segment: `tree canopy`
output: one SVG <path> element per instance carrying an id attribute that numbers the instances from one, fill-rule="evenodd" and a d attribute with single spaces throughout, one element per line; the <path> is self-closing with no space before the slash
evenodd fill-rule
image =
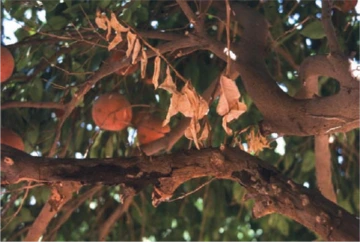
<path id="1" fill-rule="evenodd" d="M 98 240 L 140 240 L 144 241 L 181 240 L 359 240 L 359 91 L 360 71 L 359 48 L 359 13 L 354 9 L 358 1 L 282 1 L 211 1 L 169 1 L 123 0 L 119 1 L 57 0 L 48 1 L 2 0 L 1 97 L 1 240 L 11 241 Z"/>

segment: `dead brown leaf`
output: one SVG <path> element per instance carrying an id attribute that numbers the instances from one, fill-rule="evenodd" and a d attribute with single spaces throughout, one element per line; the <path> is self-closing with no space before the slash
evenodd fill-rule
<path id="1" fill-rule="evenodd" d="M 248 152 L 257 154 L 265 148 L 269 148 L 270 147 L 269 142 L 266 138 L 267 137 L 262 136 L 260 132 L 255 132 L 254 128 L 253 130 L 252 128 L 249 134 L 248 134 L 246 139 L 248 144 Z"/>
<path id="2" fill-rule="evenodd" d="M 120 24 L 117 19 L 115 14 L 113 13 L 111 13 L 111 15 L 110 26 L 118 33 L 124 32 L 128 32 L 129 30 L 129 28 L 127 28 Z"/>
<path id="3" fill-rule="evenodd" d="M 131 31 L 128 31 L 127 34 L 128 48 L 126 52 L 126 55 L 128 58 L 131 54 L 133 50 L 137 36 L 136 34 L 131 33 Z"/>
<path id="4" fill-rule="evenodd" d="M 106 22 L 107 17 L 100 12 L 100 10 L 98 10 L 97 9 L 96 14 L 95 22 L 98 27 L 104 30 L 107 30 L 108 26 L 107 25 L 107 20 Z"/>
<path id="5" fill-rule="evenodd" d="M 154 71 L 152 81 L 156 90 L 158 87 L 158 80 L 160 75 L 161 59 L 159 56 L 157 56 L 154 61 Z"/>
<path id="6" fill-rule="evenodd" d="M 141 45 L 139 39 L 136 39 L 135 45 L 133 50 L 132 57 L 132 64 L 136 64 L 137 62 L 137 58 L 141 49 Z"/>
<path id="7" fill-rule="evenodd" d="M 246 104 L 239 102 L 240 94 L 235 82 L 226 76 L 222 75 L 220 78 L 220 95 L 219 102 L 217 108 L 217 113 L 222 116 L 223 116 L 222 125 L 227 134 L 230 135 L 232 134 L 232 130 L 227 126 L 228 123 L 236 119 L 247 110 Z"/>
<path id="8" fill-rule="evenodd" d="M 108 51 L 112 50 L 114 48 L 121 42 L 122 42 L 122 38 L 120 33 L 118 31 L 116 35 L 114 38 L 110 43 L 108 47 Z"/>
<path id="9" fill-rule="evenodd" d="M 166 77 L 164 81 L 159 87 L 165 90 L 166 90 L 172 94 L 173 94 L 177 92 L 177 89 L 175 83 L 174 83 L 171 75 L 169 66 L 167 66 L 166 73 Z"/>
<path id="10" fill-rule="evenodd" d="M 141 57 L 141 77 L 142 79 L 145 78 L 146 74 L 146 69 L 148 61 L 147 55 L 145 50 L 143 49 L 145 48 L 142 48 Z"/>

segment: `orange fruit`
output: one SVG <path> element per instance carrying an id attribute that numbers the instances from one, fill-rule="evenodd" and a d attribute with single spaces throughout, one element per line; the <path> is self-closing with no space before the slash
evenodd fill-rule
<path id="1" fill-rule="evenodd" d="M 169 124 L 163 127 L 162 125 L 163 121 L 159 118 L 148 113 L 149 114 L 143 114 L 145 113 L 141 112 L 137 115 L 140 117 L 134 119 L 134 123 L 137 127 L 137 135 L 139 143 L 143 145 L 152 142 L 161 138 L 165 136 L 165 134 L 169 132 L 170 130 Z"/>
<path id="2" fill-rule="evenodd" d="M 10 129 L 2 128 L 1 129 L 1 143 L 23 151 L 25 150 L 24 144 L 20 136 L 11 130 Z"/>
<path id="3" fill-rule="evenodd" d="M 1 78 L 1 83 L 4 82 L 10 78 L 13 72 L 14 68 L 14 59 L 10 51 L 4 47 L 2 45 L 1 48 Z"/>
<path id="4" fill-rule="evenodd" d="M 138 64 L 134 64 L 126 67 L 121 68 L 115 72 L 117 74 L 122 76 L 126 76 L 131 74 L 135 72 L 138 68 L 139 66 Z M 111 62 L 115 61 L 118 61 L 125 57 L 126 52 L 122 52 L 118 51 L 118 52 L 113 53 L 111 57 L 110 56 L 110 60 Z"/>
<path id="5" fill-rule="evenodd" d="M 112 93 L 106 94 L 100 96 L 95 102 L 92 108 L 92 117 L 96 125 L 105 130 L 114 131 L 119 131 L 125 128 L 130 124 L 132 117 L 132 112 L 131 105 L 128 101 L 123 95 L 116 93 Z"/>

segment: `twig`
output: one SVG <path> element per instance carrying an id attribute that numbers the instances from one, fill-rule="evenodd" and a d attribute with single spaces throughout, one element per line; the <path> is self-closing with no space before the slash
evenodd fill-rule
<path id="1" fill-rule="evenodd" d="M 192 191 L 185 194 L 176 198 L 169 200 L 165 201 L 168 202 L 172 202 L 178 200 L 183 199 L 188 196 L 198 191 L 204 187 L 205 186 L 212 182 L 212 181 L 216 179 L 214 178 L 211 179 L 198 187 Z"/>
<path id="2" fill-rule="evenodd" d="M 229 2 L 230 1 L 226 0 L 226 27 L 227 45 L 227 60 L 226 75 L 229 75 L 231 67 L 230 49 L 230 15 L 231 8 L 230 7 Z"/>
<path id="3" fill-rule="evenodd" d="M 36 102 L 28 101 L 24 102 L 16 101 L 10 101 L 12 102 L 8 102 L 1 104 L 1 110 L 3 110 L 13 108 L 30 108 L 49 109 L 55 109 L 64 110 L 64 104 L 52 102 Z"/>

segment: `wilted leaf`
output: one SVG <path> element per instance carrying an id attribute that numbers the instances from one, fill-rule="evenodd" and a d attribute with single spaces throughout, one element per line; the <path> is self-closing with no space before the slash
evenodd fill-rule
<path id="1" fill-rule="evenodd" d="M 197 134 L 200 129 L 200 125 L 199 125 L 198 121 L 197 121 L 193 118 L 192 117 L 190 124 L 185 131 L 185 137 L 189 139 L 189 140 L 193 140 L 195 145 L 197 149 L 200 149 L 198 142 Z"/>
<path id="2" fill-rule="evenodd" d="M 246 106 L 244 103 L 238 102 L 236 108 L 234 108 L 228 113 L 223 116 L 222 125 L 225 131 L 228 135 L 231 135 L 232 133 L 232 131 L 229 127 L 228 129 L 227 123 L 229 123 L 234 120 L 238 118 L 239 116 L 245 112 L 247 107 Z"/>
<path id="3" fill-rule="evenodd" d="M 126 56 L 129 57 L 134 47 L 135 42 L 137 38 L 137 35 L 132 33 L 130 32 L 132 31 L 128 31 L 127 34 L 128 48 L 126 52 Z"/>
<path id="4" fill-rule="evenodd" d="M 107 20 L 106 22 L 107 17 L 101 14 L 101 13 L 98 9 L 96 12 L 96 17 L 95 22 L 99 28 L 104 29 L 102 30 L 107 30 L 108 26 L 107 25 Z"/>
<path id="5" fill-rule="evenodd" d="M 232 132 L 228 127 L 227 124 L 233 120 L 238 118 L 241 114 L 245 112 L 247 108 L 244 103 L 239 102 L 240 93 L 234 81 L 227 77 L 222 75 L 220 79 L 220 95 L 219 102 L 217 108 L 217 113 L 222 116 L 223 116 L 222 125 L 227 134 L 231 136 Z"/>
<path id="6" fill-rule="evenodd" d="M 227 77 L 223 75 L 222 75 L 220 79 L 220 97 L 218 105 L 216 110 L 219 115 L 222 116 L 228 113 L 232 107 L 233 106 L 237 103 L 240 97 L 240 92 L 239 92 L 235 82 Z"/>
<path id="7" fill-rule="evenodd" d="M 139 39 L 136 39 L 135 45 L 133 50 L 132 57 L 132 64 L 135 64 L 137 61 L 136 60 L 138 56 L 141 49 L 141 45 Z"/>
<path id="8" fill-rule="evenodd" d="M 110 24 L 113 29 L 118 33 L 123 32 L 128 32 L 129 30 L 129 28 L 125 28 L 124 26 L 119 23 L 114 13 L 111 13 L 111 17 Z"/>
<path id="9" fill-rule="evenodd" d="M 143 49 L 142 48 L 141 59 L 141 78 L 145 78 L 146 74 L 146 69 L 148 61 L 147 55 L 145 50 Z"/>
<path id="10" fill-rule="evenodd" d="M 164 82 L 158 87 L 163 89 L 166 90 L 172 94 L 176 93 L 177 91 L 177 89 L 175 83 L 173 81 L 172 77 L 170 73 L 170 69 L 168 65 L 166 71 L 166 77 L 164 81 Z"/>
<path id="11" fill-rule="evenodd" d="M 208 110 L 208 105 L 206 101 L 198 94 L 197 95 L 196 91 L 189 81 L 188 81 L 182 89 L 181 93 L 185 94 L 187 97 L 191 105 L 193 111 L 193 115 L 190 117 L 195 117 L 197 120 L 202 118 L 207 114 Z"/>
<path id="12" fill-rule="evenodd" d="M 122 40 L 121 34 L 118 31 L 116 35 L 114 38 L 110 43 L 108 47 L 108 51 L 109 51 L 116 47 Z"/>
<path id="13" fill-rule="evenodd" d="M 154 71 L 153 75 L 152 82 L 154 85 L 155 89 L 157 89 L 158 85 L 158 81 L 160 73 L 161 62 L 161 58 L 158 56 L 157 56 L 154 61 Z"/>
<path id="14" fill-rule="evenodd" d="M 206 140 L 208 137 L 210 130 L 210 126 L 208 122 L 209 121 L 206 121 L 200 136 L 199 139 L 200 140 Z"/>
<path id="15" fill-rule="evenodd" d="M 176 92 L 177 93 L 173 93 L 170 104 L 168 112 L 166 118 L 163 123 L 163 126 L 169 123 L 171 117 L 175 115 L 179 112 L 181 112 L 184 116 L 188 117 L 192 117 L 193 115 L 193 113 L 191 105 L 186 95 Z"/>

